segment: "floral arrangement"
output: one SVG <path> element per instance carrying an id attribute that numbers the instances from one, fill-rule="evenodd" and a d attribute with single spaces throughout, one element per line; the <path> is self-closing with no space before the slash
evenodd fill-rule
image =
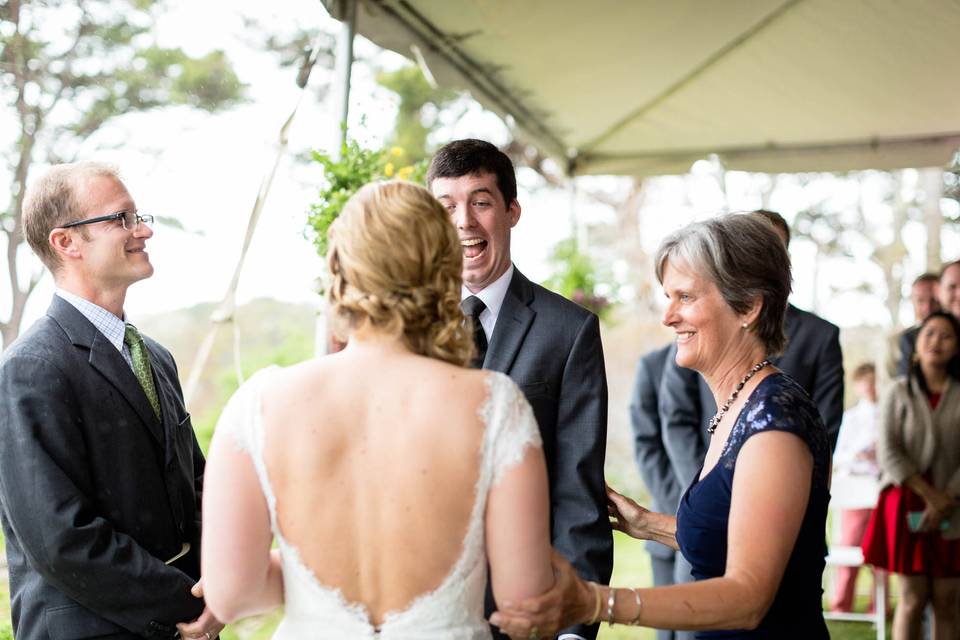
<path id="1" fill-rule="evenodd" d="M 327 249 L 327 232 L 330 226 L 339 215 L 347 201 L 363 186 L 373 181 L 399 179 L 423 183 L 428 163 L 424 160 L 412 165 L 397 167 L 398 160 L 404 155 L 404 150 L 398 147 L 376 150 L 364 149 L 355 141 L 351 140 L 342 144 L 339 159 L 320 151 L 312 151 L 311 158 L 323 167 L 323 184 L 318 192 L 316 201 L 310 205 L 307 222 L 307 232 L 312 238 L 319 254 L 325 256 Z"/>

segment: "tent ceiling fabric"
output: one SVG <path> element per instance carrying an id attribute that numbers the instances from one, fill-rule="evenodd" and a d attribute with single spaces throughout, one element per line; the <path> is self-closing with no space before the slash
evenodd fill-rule
<path id="1" fill-rule="evenodd" d="M 469 90 L 482 104 L 513 122 L 530 141 L 558 160 L 570 173 L 650 175 L 686 172 L 694 161 L 717 153 L 729 169 L 775 172 L 856 170 L 945 165 L 960 146 L 960 89 L 948 71 L 960 52 L 960 2 L 953 0 L 741 0 L 726 2 L 630 0 L 359 0 L 357 32 L 381 46 L 410 57 L 415 44 L 439 84 Z M 343 18 L 342 0 L 323 0 L 333 17 Z"/>

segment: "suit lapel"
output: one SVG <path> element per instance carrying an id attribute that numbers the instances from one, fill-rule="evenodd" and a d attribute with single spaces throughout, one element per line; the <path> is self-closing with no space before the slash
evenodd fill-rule
<path id="1" fill-rule="evenodd" d="M 515 268 L 512 278 L 499 313 L 489 347 L 484 361 L 483 368 L 508 374 L 536 314 L 530 306 L 533 299 L 533 289 L 529 281 Z"/>
<path id="2" fill-rule="evenodd" d="M 88 349 L 90 353 L 88 361 L 91 366 L 124 397 L 147 427 L 153 437 L 162 445 L 163 441 L 163 428 L 157 421 L 149 402 L 138 381 L 129 366 L 111 342 L 99 331 L 76 309 L 58 296 L 55 296 L 48 313 L 64 330 L 74 345 Z"/>
<path id="3" fill-rule="evenodd" d="M 170 379 L 164 373 L 164 368 L 160 366 L 157 357 L 147 343 L 147 349 L 154 377 L 154 381 L 161 407 L 162 425 L 166 440 L 165 445 L 167 459 L 168 463 L 176 450 L 174 440 L 177 414 L 173 392 L 176 387 Z"/>

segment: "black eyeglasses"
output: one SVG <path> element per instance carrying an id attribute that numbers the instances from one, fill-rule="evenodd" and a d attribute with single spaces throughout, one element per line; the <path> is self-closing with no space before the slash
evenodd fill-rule
<path id="1" fill-rule="evenodd" d="M 135 211 L 123 211 L 103 216 L 80 220 L 61 225 L 56 228 L 67 228 L 102 222 L 113 221 L 120 221 L 125 230 L 136 230 L 142 222 L 150 225 L 154 223 L 154 215 L 141 215 Z"/>

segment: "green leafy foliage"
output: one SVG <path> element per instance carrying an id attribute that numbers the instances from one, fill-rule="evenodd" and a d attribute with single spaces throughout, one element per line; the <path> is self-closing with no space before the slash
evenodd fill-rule
<path id="1" fill-rule="evenodd" d="M 607 274 L 600 274 L 589 256 L 580 252 L 574 239 L 570 238 L 562 241 L 556 245 L 549 259 L 554 273 L 543 282 L 544 286 L 591 310 L 603 319 L 607 317 L 613 306 L 612 300 L 597 291 L 597 282 L 613 282 L 612 277 L 606 277 Z"/>
<path id="2" fill-rule="evenodd" d="M 428 166 L 425 160 L 413 165 L 398 167 L 397 160 L 403 156 L 404 150 L 397 147 L 374 150 L 364 149 L 355 140 L 349 140 L 342 146 L 339 160 L 321 151 L 313 151 L 311 158 L 323 167 L 323 183 L 317 194 L 317 200 L 310 205 L 306 230 L 312 237 L 319 254 L 324 256 L 327 251 L 327 232 L 349 199 L 363 186 L 373 181 L 395 179 L 407 180 L 422 183 Z"/>
<path id="3" fill-rule="evenodd" d="M 437 88 L 429 83 L 418 66 L 407 65 L 393 71 L 383 71 L 377 74 L 376 79 L 377 83 L 397 95 L 399 102 L 395 125 L 387 144 L 403 149 L 403 154 L 398 160 L 404 164 L 415 164 L 427 158 L 427 137 L 436 128 L 440 111 L 457 97 L 457 93 L 450 90 Z"/>

